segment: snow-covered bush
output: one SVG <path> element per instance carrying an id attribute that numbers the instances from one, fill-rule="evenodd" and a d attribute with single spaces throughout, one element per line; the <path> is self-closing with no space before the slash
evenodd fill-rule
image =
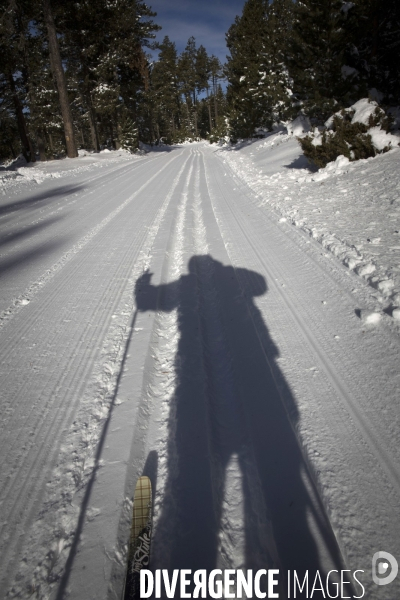
<path id="1" fill-rule="evenodd" d="M 132 153 L 137 151 L 138 147 L 138 129 L 133 119 L 126 114 L 124 114 L 118 126 L 118 139 L 120 147 L 121 148 L 128 151 Z"/>
<path id="2" fill-rule="evenodd" d="M 287 123 L 286 128 L 289 135 L 297 136 L 301 136 L 306 133 L 310 132 L 311 128 L 311 124 L 309 119 L 307 116 L 300 114 L 294 120 Z"/>
<path id="3" fill-rule="evenodd" d="M 317 166 L 322 168 L 342 154 L 352 161 L 372 157 L 399 145 L 399 138 L 389 133 L 392 122 L 391 118 L 379 107 L 377 103 L 368 99 L 362 99 L 349 108 L 336 113 L 326 121 L 325 126 L 322 130 L 316 129 L 312 133 L 298 139 L 305 155 L 309 159 Z"/>
<path id="4" fill-rule="evenodd" d="M 212 130 L 208 136 L 209 143 L 214 143 L 227 142 L 229 138 L 230 128 L 229 121 L 226 117 L 220 116 L 217 119 L 217 125 Z"/>
<path id="5" fill-rule="evenodd" d="M 174 144 L 191 143 L 201 141 L 200 137 L 195 135 L 193 131 L 183 123 L 179 129 L 178 128 L 168 136 L 164 141 L 168 144 Z"/>

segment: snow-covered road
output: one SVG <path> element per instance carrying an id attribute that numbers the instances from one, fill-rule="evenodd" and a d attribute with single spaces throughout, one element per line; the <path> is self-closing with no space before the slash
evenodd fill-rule
<path id="1" fill-rule="evenodd" d="M 399 334 L 388 317 L 375 326 L 366 324 L 359 314 L 375 306 L 371 288 L 311 238 L 258 203 L 255 193 L 223 161 L 215 148 L 200 143 L 105 165 L 103 169 L 64 173 L 35 187 L 21 185 L 0 202 L 0 257 L 1 481 L 0 596 L 83 600 L 121 597 L 132 495 L 138 475 L 150 474 L 156 493 L 151 568 L 226 569 L 281 569 L 280 598 L 287 598 L 286 570 L 310 571 L 310 592 L 317 569 L 323 580 L 330 569 L 357 570 L 367 599 L 400 598 L 399 582 L 377 587 L 371 580 L 372 554 L 383 550 L 400 559 L 400 479 Z M 361 596 L 361 586 L 356 583 L 342 597 Z"/>

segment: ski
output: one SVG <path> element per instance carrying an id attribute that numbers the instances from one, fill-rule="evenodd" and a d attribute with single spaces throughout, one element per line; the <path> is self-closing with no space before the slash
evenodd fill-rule
<path id="1" fill-rule="evenodd" d="M 134 494 L 132 524 L 129 542 L 128 553 L 127 571 L 123 596 L 123 600 L 135 600 L 140 598 L 140 570 L 144 567 L 148 567 L 150 559 L 150 549 L 152 518 L 152 489 L 150 480 L 147 476 L 143 476 L 138 479 Z"/>

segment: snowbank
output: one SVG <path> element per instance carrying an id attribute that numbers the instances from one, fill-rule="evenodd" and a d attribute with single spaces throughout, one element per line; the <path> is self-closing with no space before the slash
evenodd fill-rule
<path id="1" fill-rule="evenodd" d="M 265 139 L 248 144 L 219 150 L 220 155 L 229 165 L 255 192 L 260 206 L 267 206 L 276 212 L 279 220 L 300 227 L 345 265 L 375 288 L 376 297 L 385 309 L 398 320 L 397 312 L 400 302 L 400 149 L 395 148 L 376 157 L 352 162 L 342 155 L 319 171 L 312 169 L 293 135 L 281 131 L 268 135 Z M 355 119 L 369 119 L 365 104 L 361 102 L 356 108 Z M 381 144 L 382 129 L 377 128 L 374 144 Z"/>
<path id="2" fill-rule="evenodd" d="M 20 156 L 16 159 L 0 166 L 0 194 L 4 195 L 9 192 L 16 186 L 26 183 L 42 184 L 46 179 L 58 178 L 75 174 L 95 168 L 108 166 L 124 160 L 136 160 L 140 157 L 132 154 L 122 149 L 117 151 L 104 150 L 99 153 L 93 153 L 83 150 L 78 150 L 79 158 L 69 159 L 68 158 L 43 162 L 38 161 L 34 163 L 27 164 L 24 158 Z"/>
<path id="3" fill-rule="evenodd" d="M 300 115 L 293 121 L 287 124 L 287 130 L 288 134 L 295 136 L 300 136 L 307 133 L 311 131 L 312 128 L 309 120 L 306 116 Z"/>
<path id="4" fill-rule="evenodd" d="M 394 148 L 399 145 L 400 138 L 397 136 L 386 132 L 379 127 L 373 127 L 368 130 L 368 132 L 371 136 L 373 145 L 378 151 L 382 151 L 387 147 Z"/>

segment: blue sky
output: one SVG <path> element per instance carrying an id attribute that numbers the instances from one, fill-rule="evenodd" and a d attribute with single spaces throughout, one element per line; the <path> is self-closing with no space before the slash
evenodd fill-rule
<path id="1" fill-rule="evenodd" d="M 147 0 L 147 4 L 156 12 L 158 16 L 153 20 L 163 28 L 157 33 L 157 38 L 160 42 L 166 34 L 175 43 L 179 53 L 183 50 L 190 35 L 195 37 L 197 47 L 201 44 L 205 47 L 209 55 L 214 54 L 224 63 L 227 52 L 225 41 L 225 34 L 237 15 L 241 15 L 245 0 Z"/>

